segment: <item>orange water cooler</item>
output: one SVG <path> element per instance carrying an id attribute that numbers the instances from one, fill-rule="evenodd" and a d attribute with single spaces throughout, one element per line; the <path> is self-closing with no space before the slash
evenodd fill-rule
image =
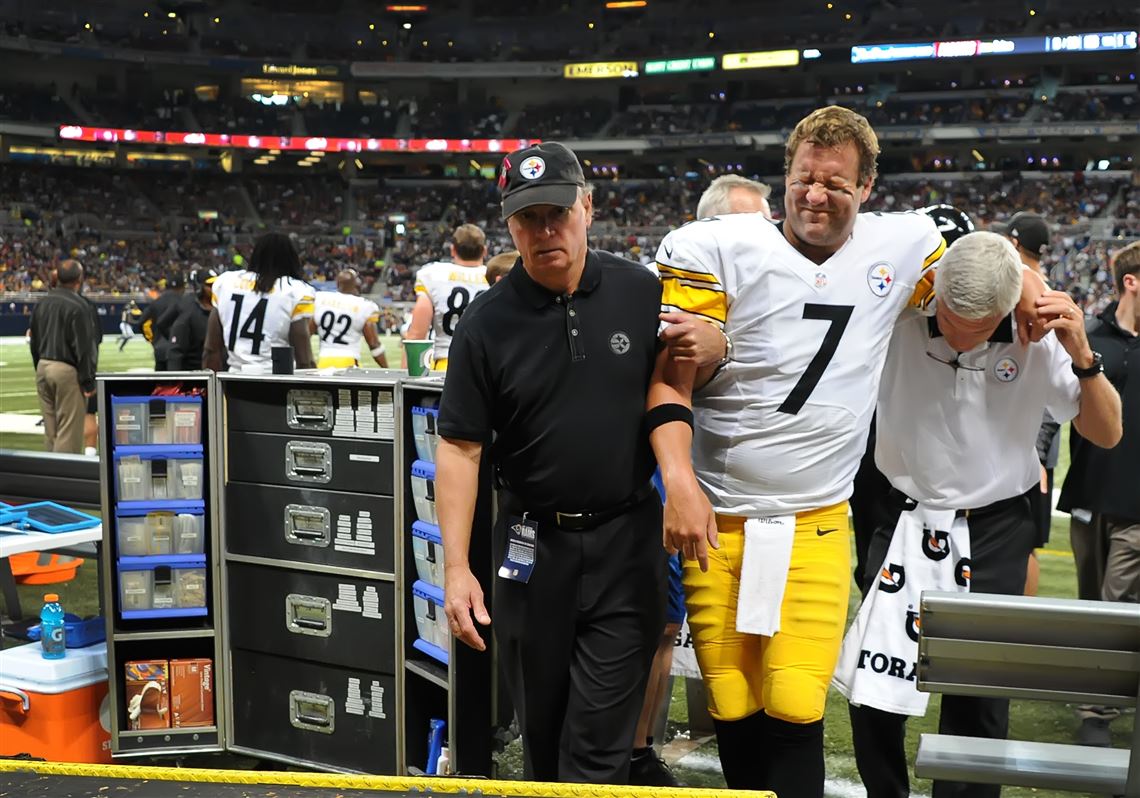
<path id="1" fill-rule="evenodd" d="M 106 652 L 105 642 L 79 649 L 67 649 L 66 657 L 56 660 L 43 659 L 39 642 L 0 651 L 0 756 L 26 754 L 52 761 L 91 763 L 111 763 Z"/>

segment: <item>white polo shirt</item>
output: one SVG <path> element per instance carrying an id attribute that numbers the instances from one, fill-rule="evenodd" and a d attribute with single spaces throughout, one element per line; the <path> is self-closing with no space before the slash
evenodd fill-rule
<path id="1" fill-rule="evenodd" d="M 989 341 L 960 356 L 944 340 L 933 317 L 924 317 L 907 310 L 893 333 L 879 391 L 876 464 L 895 488 L 918 502 L 945 509 L 975 509 L 1023 493 L 1039 481 L 1040 471 L 1034 444 L 1045 408 L 1061 423 L 1071 420 L 1079 411 L 1080 385 L 1071 368 L 1072 360 L 1053 334 L 1026 347 L 1018 343 L 1012 315 L 1002 323 Z"/>

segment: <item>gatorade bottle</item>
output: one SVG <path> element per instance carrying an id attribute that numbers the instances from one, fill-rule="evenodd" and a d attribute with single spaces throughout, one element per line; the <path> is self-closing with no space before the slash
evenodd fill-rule
<path id="1" fill-rule="evenodd" d="M 41 625 L 41 636 L 42 656 L 46 659 L 58 659 L 66 657 L 65 630 L 65 622 L 64 611 L 61 605 L 57 594 L 45 594 L 44 599 L 45 603 L 40 613 Z"/>

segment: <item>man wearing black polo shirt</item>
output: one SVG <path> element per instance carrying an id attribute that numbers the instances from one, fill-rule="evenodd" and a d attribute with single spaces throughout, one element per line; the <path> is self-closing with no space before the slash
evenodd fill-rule
<path id="1" fill-rule="evenodd" d="M 660 283 L 642 266 L 586 247 L 593 203 L 576 155 L 560 144 L 549 142 L 508 155 L 501 170 L 502 212 L 521 258 L 508 275 L 471 303 L 454 335 L 440 411 L 436 493 L 446 559 L 445 604 L 453 635 L 480 651 L 486 646 L 475 624 L 489 625 L 483 590 L 470 570 L 468 555 L 480 460 L 487 446 L 500 488 L 500 511 L 494 534 L 494 561 L 501 564 L 493 591 L 496 640 L 523 733 L 526 777 L 549 781 L 624 784 L 648 670 L 664 620 L 665 554 L 661 544 L 661 506 L 649 482 L 655 465 L 645 428 L 645 400 L 656 357 Z"/>

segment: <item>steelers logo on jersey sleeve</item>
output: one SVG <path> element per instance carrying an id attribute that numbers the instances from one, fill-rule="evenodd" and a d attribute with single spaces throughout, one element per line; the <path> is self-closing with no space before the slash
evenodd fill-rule
<path id="1" fill-rule="evenodd" d="M 889 263 L 883 262 L 879 262 L 872 266 L 867 275 L 868 284 L 873 294 L 878 297 L 885 297 L 890 293 L 894 285 L 895 279 L 895 270 Z"/>

